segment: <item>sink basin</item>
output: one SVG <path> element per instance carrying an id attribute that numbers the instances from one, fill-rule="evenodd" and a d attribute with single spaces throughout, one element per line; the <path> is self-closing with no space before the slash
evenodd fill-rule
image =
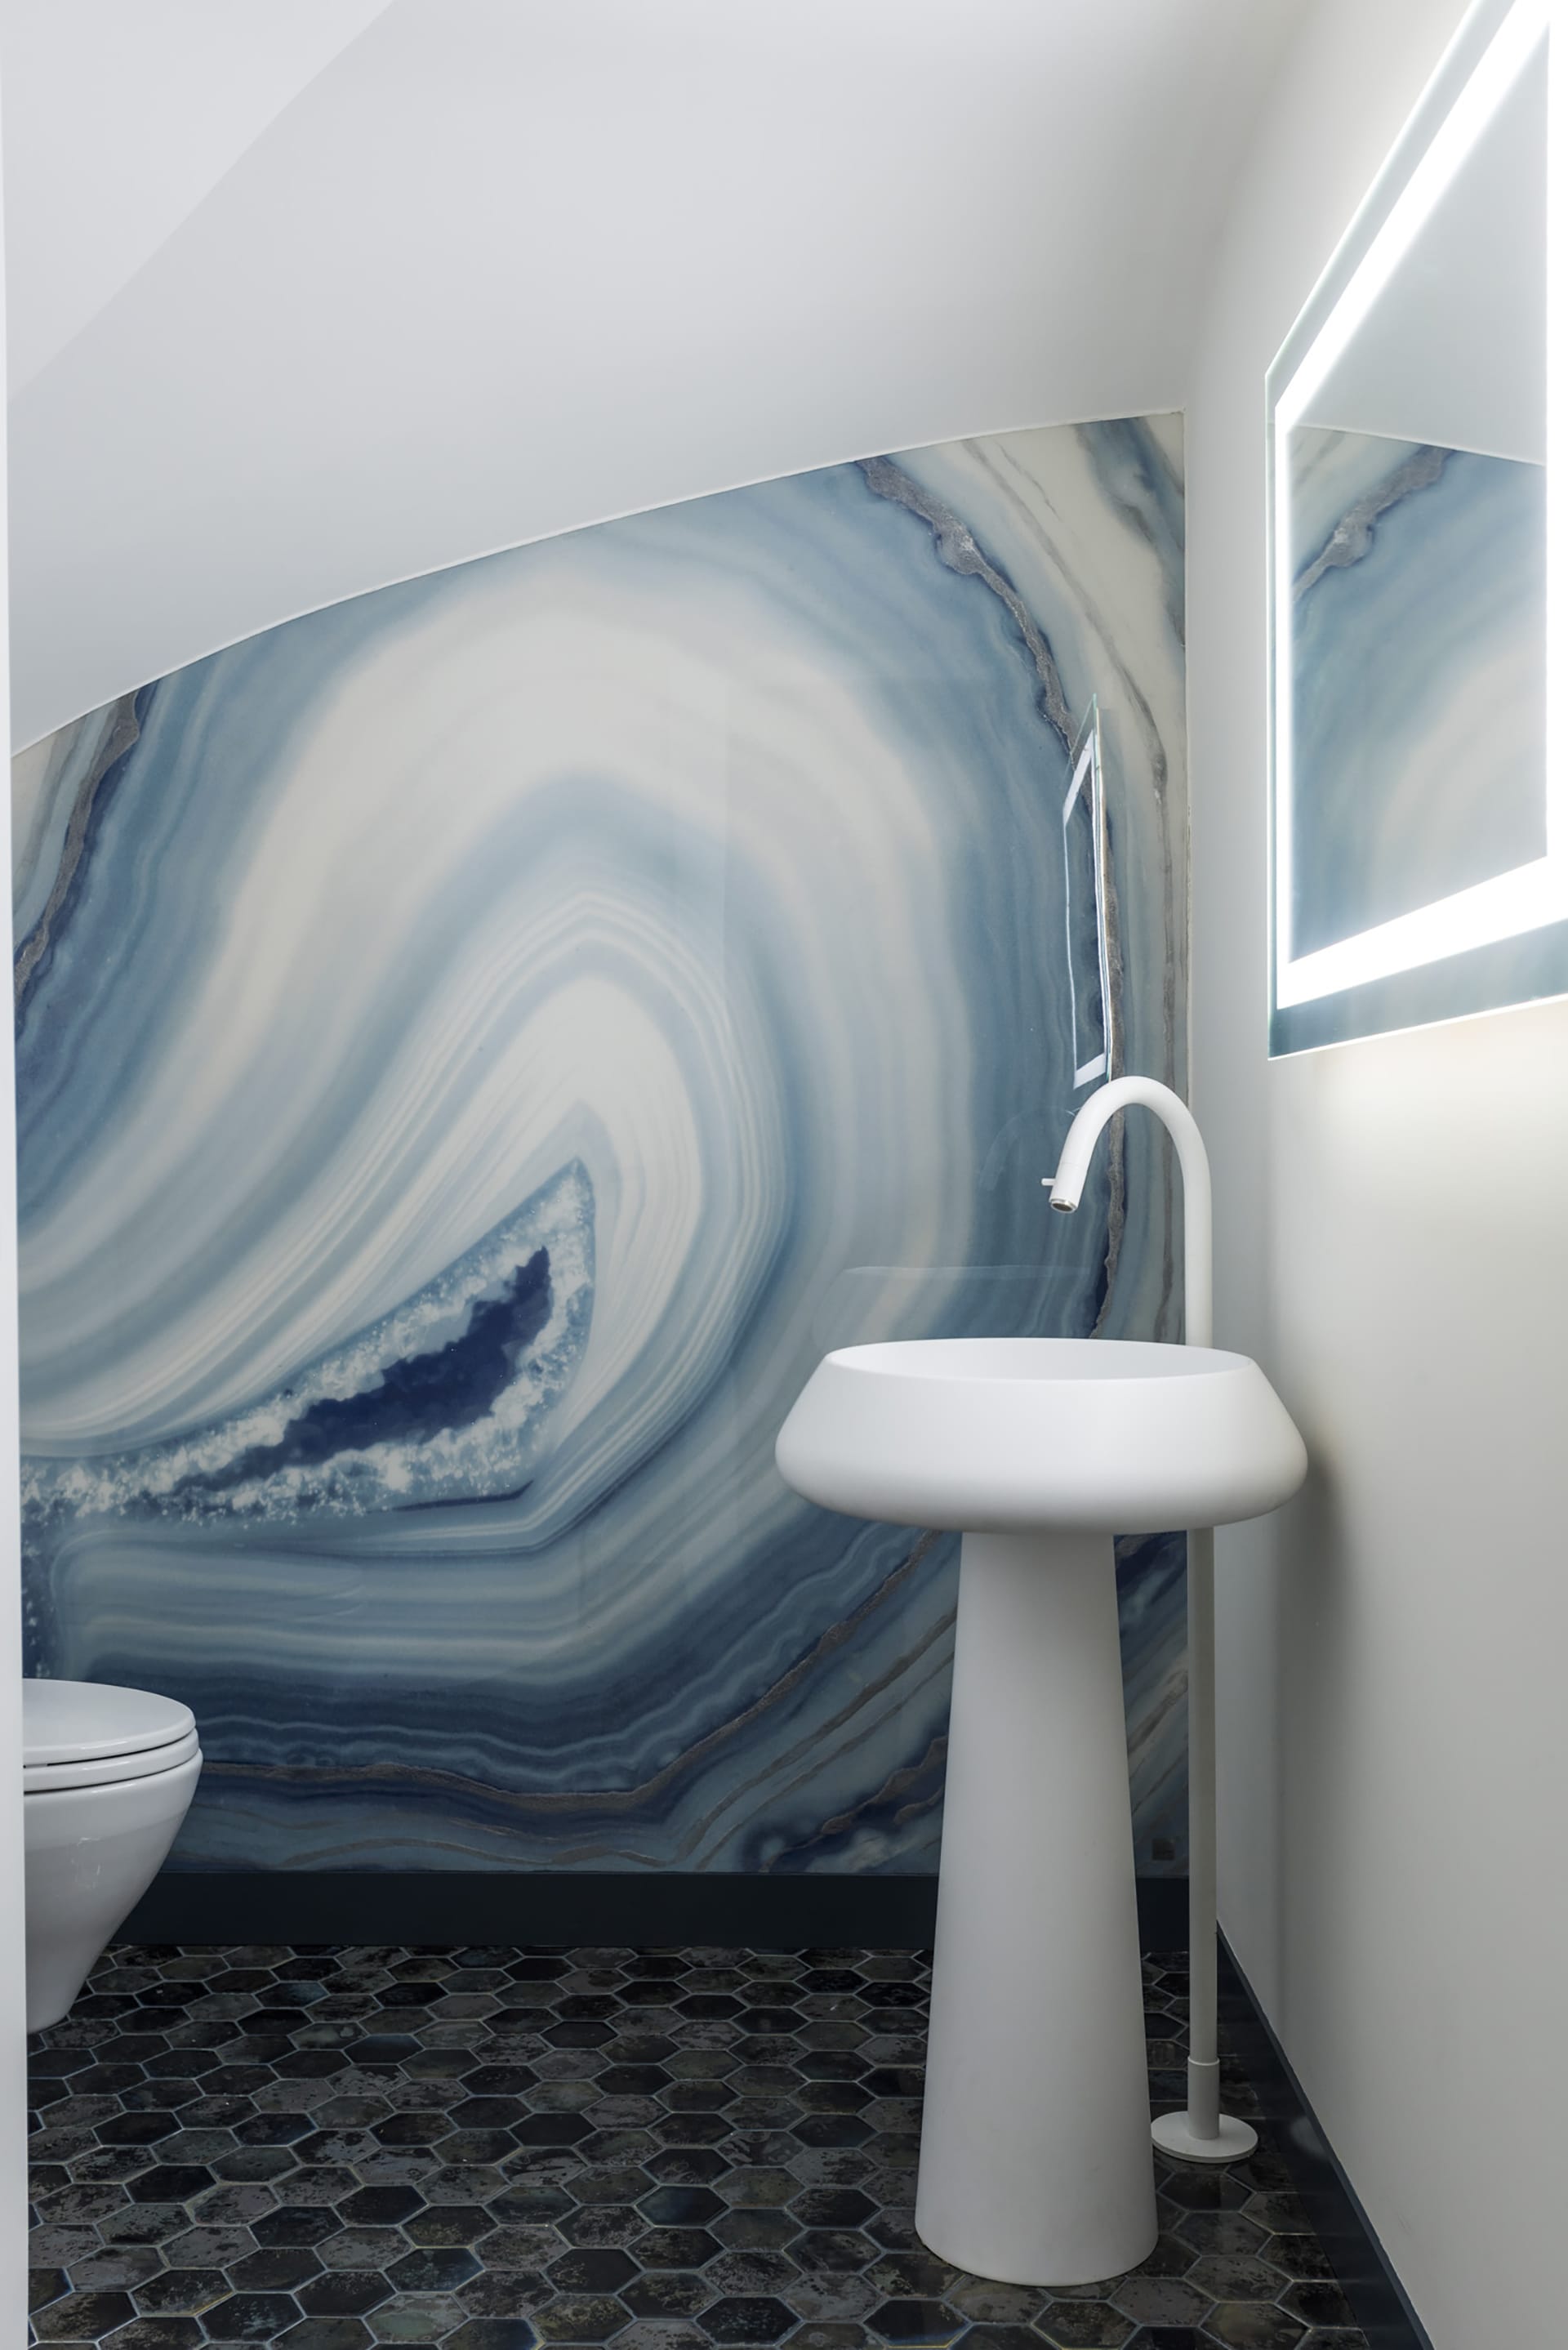
<path id="1" fill-rule="evenodd" d="M 1154 2249 L 1157 2229 L 1112 1534 L 1211 1525 L 1270 1511 L 1297 1488 L 1307 1466 L 1301 1440 L 1260 1368 L 1244 1357 L 1206 1347 L 1023 1337 L 850 1347 L 825 1357 L 790 1413 L 776 1444 L 783 1476 L 809 1500 L 852 1515 L 963 1533 L 916 2229 L 930 2250 L 960 2270 L 1019 2284 L 1071 2288 L 1133 2269 Z M 1206 1561 L 1206 1532 L 1189 1547 Z"/>
<path id="2" fill-rule="evenodd" d="M 808 1498 L 847 1515 L 964 1532 L 1007 1532 L 1064 1528 L 1127 1534 L 1220 1523 L 1267 1513 L 1299 1487 L 1307 1463 L 1301 1439 L 1258 1366 L 1241 1355 L 1210 1348 L 1092 1339 L 971 1338 L 860 1346 L 828 1354 L 804 1389 L 777 1440 L 777 1462 L 787 1482 Z"/>

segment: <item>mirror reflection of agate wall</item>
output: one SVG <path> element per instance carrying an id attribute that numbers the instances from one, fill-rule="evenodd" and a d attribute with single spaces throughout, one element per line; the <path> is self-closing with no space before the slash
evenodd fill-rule
<path id="1" fill-rule="evenodd" d="M 28 1669 L 167 1689 L 196 1710 L 208 1762 L 176 1866 L 929 1871 L 937 1854 L 956 1543 L 834 1518 L 786 1492 L 771 1460 L 775 1430 L 825 1341 L 993 1331 L 1176 1335 L 1179 1272 L 1166 1158 L 1147 1121 L 1082 1217 L 1052 1218 L 1040 1183 L 1074 1107 L 1060 821 L 1076 722 L 1097 691 L 1105 730 L 1127 1066 L 1183 1081 L 1185 883 L 1180 426 L 1167 419 L 998 436 L 790 478 L 524 546 L 299 619 L 177 672 L 24 753 L 16 788 Z M 1168 1537 L 1122 1546 L 1127 1681 L 1141 1859 L 1181 1863 L 1181 1547 Z"/>
<path id="2" fill-rule="evenodd" d="M 1295 569 L 1292 616 L 1293 941 L 1304 956 L 1545 855 L 1545 472 L 1539 463 L 1301 425 L 1291 431 L 1289 463 Z"/>
<path id="3" fill-rule="evenodd" d="M 1568 838 L 1549 810 L 1549 505 L 1548 302 L 1568 256 L 1548 255 L 1547 184 L 1552 104 L 1548 14 L 1532 0 L 1479 0 L 1270 371 L 1274 905 L 1272 1049 L 1284 1052 L 1477 1012 L 1568 990 Z"/>

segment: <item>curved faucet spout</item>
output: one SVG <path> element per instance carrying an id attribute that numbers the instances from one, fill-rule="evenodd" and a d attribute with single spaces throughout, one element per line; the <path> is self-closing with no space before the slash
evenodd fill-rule
<path id="1" fill-rule="evenodd" d="M 1212 1204 L 1209 1159 L 1196 1121 L 1181 1098 L 1168 1087 L 1147 1077 L 1133 1076 L 1115 1079 L 1093 1094 L 1075 1115 L 1063 1147 L 1054 1177 L 1044 1178 L 1053 1208 L 1069 1213 L 1078 1207 L 1096 1144 L 1110 1118 L 1127 1107 L 1140 1105 L 1154 1110 L 1172 1135 L 1181 1169 L 1183 1187 L 1185 1279 L 1184 1333 L 1187 1344 L 1206 1347 L 1212 1344 Z"/>

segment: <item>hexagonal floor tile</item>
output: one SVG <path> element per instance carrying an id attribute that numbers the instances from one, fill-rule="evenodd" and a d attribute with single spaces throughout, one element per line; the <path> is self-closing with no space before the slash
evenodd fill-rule
<path id="1" fill-rule="evenodd" d="M 968 2326 L 968 2319 L 944 2303 L 911 2299 L 888 2301 L 870 2313 L 866 2324 L 874 2340 L 899 2346 L 899 2350 L 945 2350 Z"/>
<path id="2" fill-rule="evenodd" d="M 1039 2318 L 1039 2331 L 1054 2350 L 1119 2350 L 1135 2331 L 1135 2321 L 1108 2301 L 1050 2300 Z"/>
<path id="3" fill-rule="evenodd" d="M 292 2350 L 547 2350 L 551 2343 L 618 2344 L 621 2350 L 721 2350 L 747 2342 L 816 2350 L 964 2342 L 970 2350 L 1365 2350 L 1272 2143 L 1223 2176 L 1158 2166 L 1164 2235 L 1135 2277 L 1055 2293 L 960 2275 L 919 2245 L 911 2220 L 929 1961 L 921 1953 L 448 1950 L 313 1950 L 110 1951 L 68 2022 L 35 2047 L 37 2329 L 41 2344 L 191 2350 L 272 2339 Z M 1185 1970 L 1159 1962 L 1147 1969 L 1156 2079 L 1184 2049 Z M 1229 2063 L 1227 2095 L 1251 2093 Z"/>
<path id="4" fill-rule="evenodd" d="M 544 2303 L 532 2319 L 544 2342 L 597 2345 L 614 2339 L 630 2322 L 630 2314 L 621 2302 L 609 2296 L 564 2295 Z"/>
<path id="5" fill-rule="evenodd" d="M 1302 2321 L 1277 2306 L 1254 2302 L 1220 2303 L 1209 2314 L 1203 2329 L 1212 2341 L 1226 2345 L 1226 2350 L 1296 2350 L 1307 2330 Z"/>
<path id="6" fill-rule="evenodd" d="M 795 2316 L 779 2299 L 764 2296 L 730 2296 L 712 2303 L 695 2322 L 711 2343 L 722 2345 L 774 2344 L 794 2330 Z"/>

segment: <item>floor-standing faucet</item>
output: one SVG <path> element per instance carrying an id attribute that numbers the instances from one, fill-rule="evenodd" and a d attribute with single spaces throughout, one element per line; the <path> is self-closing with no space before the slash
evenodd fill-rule
<path id="1" fill-rule="evenodd" d="M 1229 2161 L 1252 2151 L 1257 2136 L 1245 2122 L 1220 2113 L 1217 2021 L 1216 1804 L 1214 1729 L 1214 1591 L 1212 1528 L 1198 1528 L 1187 1534 L 1189 1872 L 1189 2048 L 1187 2111 L 1160 2116 L 1153 2125 L 1154 2142 L 1163 2150 L 1189 2160 Z M 1207 1347 L 1212 1344 L 1212 1211 L 1210 1165 L 1199 1128 L 1189 1108 L 1168 1087 L 1143 1076 L 1124 1076 L 1104 1086 L 1085 1103 L 1069 1128 L 1054 1178 L 1044 1178 L 1053 1207 L 1066 1213 L 1077 1209 L 1096 1142 L 1111 1117 L 1128 1106 L 1142 1105 L 1155 1111 L 1173 1136 L 1183 1183 L 1186 1344 Z"/>

